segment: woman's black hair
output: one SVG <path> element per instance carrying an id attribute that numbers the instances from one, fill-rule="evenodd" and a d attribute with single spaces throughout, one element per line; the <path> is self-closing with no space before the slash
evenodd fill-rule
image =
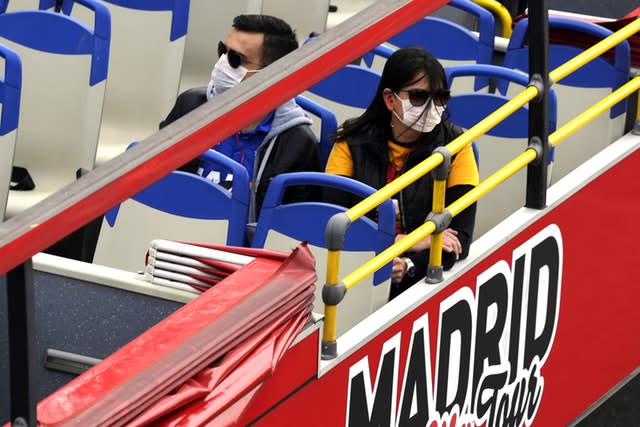
<path id="1" fill-rule="evenodd" d="M 383 98 L 383 90 L 388 88 L 395 92 L 413 83 L 420 74 L 425 74 L 432 92 L 437 91 L 444 94 L 448 94 L 448 87 L 443 67 L 433 55 L 421 47 L 409 47 L 396 50 L 388 59 L 384 67 L 378 88 L 371 103 L 362 115 L 356 118 L 346 120 L 336 135 L 336 141 L 342 140 L 365 127 L 373 127 L 381 136 L 387 132 L 391 121 L 391 113 L 387 108 Z"/>

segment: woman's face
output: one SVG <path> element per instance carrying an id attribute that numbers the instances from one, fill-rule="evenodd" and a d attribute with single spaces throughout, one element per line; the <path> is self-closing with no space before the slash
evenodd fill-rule
<path id="1" fill-rule="evenodd" d="M 412 81 L 412 82 L 405 86 L 394 92 L 390 89 L 385 89 L 384 93 L 389 92 L 385 96 L 385 101 L 390 111 L 394 111 L 401 117 L 403 117 L 402 104 L 398 99 L 409 100 L 412 106 L 421 107 L 427 102 L 430 91 L 430 84 L 425 72 L 419 72 Z"/>
<path id="2" fill-rule="evenodd" d="M 414 139 L 419 136 L 419 133 L 408 127 L 402 121 L 404 114 L 402 100 L 408 100 L 413 108 L 424 108 L 430 95 L 430 85 L 426 73 L 420 71 L 410 83 L 396 91 L 389 88 L 384 89 L 383 96 L 385 104 L 391 113 L 391 125 L 396 138 L 401 136 L 401 140 L 407 139 L 409 140 Z"/>

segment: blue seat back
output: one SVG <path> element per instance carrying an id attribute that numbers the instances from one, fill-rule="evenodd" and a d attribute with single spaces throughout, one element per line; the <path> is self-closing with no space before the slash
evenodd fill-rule
<path id="1" fill-rule="evenodd" d="M 104 5 L 90 0 L 84 0 L 91 3 L 97 12 L 94 29 L 91 31 L 75 21 L 58 14 L 40 11 L 22 11 L 0 14 L 0 36 L 7 39 L 30 48 L 52 53 L 65 54 L 90 54 L 92 58 L 90 81 L 92 86 L 105 80 L 107 76 L 110 40 L 110 14 Z"/>
<path id="2" fill-rule="evenodd" d="M 373 70 L 363 67 L 357 65 L 349 64 L 324 79 L 308 89 L 309 92 L 343 105 L 365 109 L 369 106 L 376 91 L 380 80 L 380 74 Z"/>
<path id="3" fill-rule="evenodd" d="M 21 62 L 17 53 L 10 49 L 0 44 L 0 62 L 3 66 L 0 70 L 0 223 L 4 218 L 11 178 L 19 116 L 21 88 L 22 84 L 22 75 Z"/>
<path id="4" fill-rule="evenodd" d="M 98 15 L 93 29 L 74 19 L 54 12 L 35 9 L 0 13 L 0 41 L 16 51 L 21 56 L 23 77 L 19 125 L 14 160 L 16 164 L 27 168 L 36 186 L 31 192 L 11 192 L 7 206 L 7 216 L 13 216 L 74 180 L 78 168 L 93 169 L 100 126 L 109 60 L 110 32 L 110 17 L 104 5 L 94 2 Z"/>
<path id="5" fill-rule="evenodd" d="M 269 230 L 273 230 L 299 241 L 307 241 L 314 246 L 326 248 L 325 235 L 325 226 L 334 214 L 346 211 L 345 207 L 323 202 L 305 202 L 281 204 L 287 187 L 298 185 L 313 185 L 338 189 L 352 193 L 363 198 L 373 194 L 375 190 L 367 185 L 347 177 L 315 172 L 297 172 L 282 174 L 276 177 L 270 185 L 264 200 L 252 243 L 252 247 L 264 247 Z M 350 226 L 345 236 L 343 249 L 346 251 L 379 253 L 391 245 L 395 238 L 395 214 L 392 201 L 388 200 L 379 206 L 377 222 L 365 217 L 359 219 Z M 391 266 L 387 265 L 374 274 L 374 285 L 389 279 Z"/>
<path id="6" fill-rule="evenodd" d="M 491 64 L 494 46 L 495 28 L 495 20 L 492 13 L 469 0 L 452 0 L 447 5 L 474 15 L 478 20 L 478 35 L 458 24 L 438 17 L 425 17 L 387 41 L 391 44 L 398 47 L 421 46 L 430 52 L 437 58 L 442 60 L 473 61 L 479 64 Z M 388 58 L 394 50 L 381 46 L 362 58 L 370 67 L 375 54 Z M 489 85 L 489 79 L 481 77 L 475 80 L 475 89 L 478 90 Z"/>
<path id="7" fill-rule="evenodd" d="M 249 202 L 249 183 L 247 171 L 239 164 L 219 153 L 210 150 L 200 156 L 205 160 L 233 173 L 233 184 L 230 190 L 198 175 L 181 171 L 173 171 L 167 175 L 112 209 L 105 214 L 96 247 L 93 263 L 129 271 L 138 271 L 144 267 L 144 257 L 153 239 L 162 239 L 243 246 L 245 242 L 245 231 Z M 143 146 L 134 149 L 145 149 Z"/>
<path id="8" fill-rule="evenodd" d="M 337 128 L 337 120 L 335 115 L 331 110 L 320 104 L 304 96 L 297 96 L 295 99 L 296 103 L 302 108 L 320 119 L 319 149 L 323 170 L 325 166 L 334 143 L 334 139 Z"/>
<path id="9" fill-rule="evenodd" d="M 96 160 L 96 164 L 100 165 L 125 151 L 127 141 L 143 138 L 155 132 L 158 124 L 170 109 L 178 93 L 189 11 L 189 0 L 104 0 L 103 5 L 110 11 L 112 24 L 109 81 L 105 94 L 104 109 Z M 85 22 L 90 21 L 84 8 L 78 7 L 80 2 L 72 0 L 63 0 L 62 12 Z"/>
<path id="10" fill-rule="evenodd" d="M 466 93 L 466 94 L 453 94 L 447 105 L 447 109 L 453 122 L 464 128 L 468 129 L 472 127 L 494 111 L 506 104 L 510 99 L 498 93 Z M 520 71 L 498 66 L 477 64 L 478 65 L 464 65 L 449 67 L 445 69 L 449 85 L 458 77 L 469 76 L 482 76 L 495 79 L 499 82 L 512 82 L 527 87 L 529 80 L 529 76 Z M 503 121 L 487 132 L 488 135 L 510 138 L 526 138 L 528 134 L 528 107 L 523 106 Z M 549 98 L 549 132 L 555 131 L 557 124 L 557 97 L 554 91 L 550 89 Z"/>
<path id="11" fill-rule="evenodd" d="M 180 217 L 209 220 L 228 219 L 227 245 L 243 246 L 245 242 L 245 230 L 248 212 L 250 190 L 248 173 L 243 166 L 222 154 L 213 150 L 209 150 L 199 157 L 229 171 L 233 174 L 233 187 L 229 190 L 198 175 L 176 170 L 132 197 L 132 199 L 153 209 Z M 105 214 L 105 219 L 110 226 L 115 226 L 120 206 L 116 206 Z"/>
<path id="12" fill-rule="evenodd" d="M 560 84 L 570 86 L 589 88 L 610 88 L 614 91 L 628 81 L 630 70 L 630 46 L 626 40 L 614 47 L 614 53 L 612 62 L 601 56 L 595 59 L 563 79 Z M 503 64 L 505 67 L 518 69 L 528 72 L 528 48 L 527 44 L 528 26 L 528 17 L 519 21 L 515 27 L 506 52 Z M 549 29 L 564 30 L 597 38 L 603 39 L 612 34 L 612 31 L 596 24 L 569 18 L 549 16 Z M 549 44 L 549 65 L 550 71 L 583 52 L 582 48 L 565 44 Z M 610 117 L 614 118 L 626 112 L 626 100 L 615 105 L 611 110 Z M 508 82 L 502 82 L 497 86 L 501 93 L 506 93 L 508 86 Z"/>
<path id="13" fill-rule="evenodd" d="M 21 86 L 22 86 L 22 75 L 21 62 L 17 53 L 6 47 L 0 44 L 0 55 L 4 60 L 4 71 L 0 78 L 0 104 L 2 104 L 2 114 L 0 117 L 0 136 L 3 136 L 17 128 L 19 115 Z"/>
<path id="14" fill-rule="evenodd" d="M 189 0 L 155 0 L 151 1 L 145 0 L 102 0 L 104 2 L 131 9 L 150 11 L 172 11 L 172 21 L 170 35 L 170 40 L 173 41 L 185 35 L 188 27 L 189 4 Z M 65 14 L 70 15 L 74 3 L 85 5 L 86 0 L 63 0 L 61 9 Z M 41 8 L 48 9 L 55 5 L 55 0 L 41 0 Z"/>

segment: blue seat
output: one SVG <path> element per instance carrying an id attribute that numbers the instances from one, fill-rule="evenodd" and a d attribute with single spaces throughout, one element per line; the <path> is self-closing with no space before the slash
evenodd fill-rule
<path id="1" fill-rule="evenodd" d="M 176 170 L 105 214 L 94 258 L 94 263 L 134 271 L 140 269 L 144 266 L 142 261 L 152 239 L 164 239 L 243 246 L 245 242 L 245 231 L 249 202 L 249 176 L 244 166 L 213 150 L 209 150 L 200 156 L 201 159 L 227 170 L 233 174 L 232 188 L 227 189 L 200 176 Z"/>
<path id="2" fill-rule="evenodd" d="M 314 172 L 297 172 L 283 174 L 276 177 L 269 186 L 261 211 L 252 242 L 253 247 L 273 249 L 288 251 L 299 241 L 307 241 L 316 261 L 316 270 L 319 277 L 318 283 L 322 283 L 326 274 L 326 253 L 325 230 L 326 224 L 334 214 L 346 211 L 344 207 L 322 202 L 305 202 L 282 204 L 284 193 L 288 187 L 296 185 L 312 185 L 340 189 L 364 197 L 374 193 L 374 189 L 358 181 L 346 177 Z M 346 234 L 340 263 L 342 276 L 349 273 L 366 261 L 390 246 L 395 240 L 395 214 L 392 200 L 387 200 L 379 207 L 377 222 L 365 217 L 359 219 L 350 226 Z M 340 305 L 338 331 L 343 332 L 388 301 L 391 266 L 387 265 L 374 274 L 370 279 L 349 290 L 348 294 Z M 321 285 L 316 288 L 316 303 L 321 304 Z"/>
<path id="3" fill-rule="evenodd" d="M 478 34 L 456 23 L 437 17 L 427 16 L 388 40 L 388 44 L 398 47 L 421 46 L 430 52 L 446 66 L 455 65 L 448 61 L 454 61 L 459 65 L 463 60 L 465 63 L 492 64 L 496 26 L 493 14 L 487 10 L 469 0 L 451 0 L 447 5 L 471 14 L 478 19 Z M 382 45 L 363 57 L 364 62 L 371 67 L 375 54 L 387 59 L 394 50 Z M 474 89 L 479 90 L 489 85 L 489 79 L 481 77 L 475 80 Z"/>
<path id="4" fill-rule="evenodd" d="M 609 59 L 603 56 L 597 58 L 563 79 L 553 86 L 558 96 L 558 126 L 562 126 L 590 106 L 627 82 L 630 74 L 630 47 L 628 41 L 624 41 L 613 48 L 613 58 Z M 615 140 L 623 135 L 627 100 L 614 105 L 609 114 L 600 116 L 561 143 L 556 150 L 553 182 L 561 178 Z M 504 58 L 504 66 L 528 72 L 528 19 L 523 19 L 516 24 Z M 595 24 L 570 18 L 550 16 L 549 21 L 550 31 L 561 31 L 576 37 L 589 37 L 602 40 L 613 32 Z M 549 68 L 552 70 L 585 50 L 570 44 L 569 38 L 566 44 L 553 43 L 549 45 Z M 497 87 L 502 94 L 507 93 L 509 86 L 507 82 L 500 82 Z"/>
<path id="5" fill-rule="evenodd" d="M 469 128 L 476 124 L 492 112 L 501 107 L 510 100 L 507 96 L 496 93 L 467 93 L 463 94 L 453 94 L 446 107 L 451 119 L 457 124 L 465 128 Z M 453 84 L 454 79 L 465 76 L 481 76 L 494 79 L 499 82 L 513 83 L 526 87 L 529 81 L 528 75 L 522 72 L 499 66 L 477 64 L 479 65 L 464 65 L 448 67 L 445 70 L 449 84 Z M 528 109 L 526 106 L 519 109 L 508 118 L 487 132 L 488 135 L 511 138 L 520 138 L 528 136 Z M 557 123 L 557 98 L 555 91 L 551 90 L 549 100 L 549 126 L 551 131 L 555 130 Z"/>
<path id="6" fill-rule="evenodd" d="M 331 110 L 316 102 L 306 97 L 300 95 L 295 98 L 297 104 L 306 111 L 320 119 L 319 144 L 319 149 L 323 170 L 324 168 L 334 143 L 334 139 L 337 128 L 337 121 L 335 115 Z"/>
<path id="7" fill-rule="evenodd" d="M 309 88 L 308 91 L 312 93 L 337 103 L 348 106 L 362 109 L 366 109 L 369 105 L 378 86 L 380 78 L 380 73 L 357 65 L 349 64 Z"/>
<path id="8" fill-rule="evenodd" d="M 630 74 L 630 46 L 627 40 L 614 47 L 613 61 L 601 56 L 586 64 L 560 81 L 562 85 L 584 88 L 608 88 L 613 91 L 627 82 Z M 514 28 L 503 62 L 504 67 L 518 69 L 525 72 L 529 72 L 528 59 L 529 51 L 527 46 L 528 34 L 528 17 L 519 21 Z M 599 25 L 584 21 L 561 17 L 549 16 L 549 30 L 564 30 L 575 33 L 602 39 L 606 38 L 614 32 Z M 584 51 L 582 48 L 570 45 L 568 40 L 567 44 L 549 44 L 549 67 L 551 71 Z M 614 118 L 626 112 L 626 100 L 614 105 L 610 113 L 610 117 Z M 508 82 L 503 81 L 497 87 L 502 93 L 506 93 Z"/>
<path id="9" fill-rule="evenodd" d="M 0 80 L 0 171 L 0 223 L 4 216 L 10 183 L 19 115 L 21 87 L 22 85 L 22 75 L 21 62 L 17 53 L 6 47 L 0 44 L 0 55 L 4 60 L 4 71 Z"/>
<path id="10" fill-rule="evenodd" d="M 528 106 L 523 106 L 476 141 L 479 156 L 482 160 L 479 164 L 480 179 L 484 179 L 525 150 L 528 143 Z M 521 171 L 478 201 L 475 236 L 480 236 L 516 210 L 523 206 L 526 182 L 526 171 Z M 491 113 L 508 102 L 511 98 L 497 93 L 474 92 L 452 95 L 446 107 L 451 121 L 466 129 L 471 128 Z M 456 78 L 467 76 L 480 76 L 516 84 L 523 89 L 528 85 L 529 77 L 523 72 L 493 65 L 483 65 L 479 64 L 449 67 L 445 70 L 450 85 Z M 557 98 L 554 91 L 550 89 L 549 104 L 549 132 L 555 131 L 557 123 Z M 549 154 L 549 163 L 548 174 L 550 174 L 554 155 L 552 149 Z"/>
<path id="11" fill-rule="evenodd" d="M 7 216 L 11 217 L 75 180 L 78 168 L 93 169 L 99 132 L 107 78 L 110 36 L 110 16 L 104 5 L 92 0 L 83 0 L 95 8 L 95 21 L 91 29 L 74 19 L 54 12 L 38 10 L 29 10 L 0 13 L 0 42 L 17 52 L 22 62 L 22 88 L 19 124 L 13 165 L 27 167 L 35 183 L 35 190 L 10 193 L 7 205 Z M 64 102 L 71 97 L 74 102 Z"/>
<path id="12" fill-rule="evenodd" d="M 309 88 L 302 95 L 328 108 L 335 114 L 339 126 L 347 119 L 358 116 L 369 106 L 376 91 L 380 80 L 380 73 L 363 66 L 348 64 Z M 315 42 L 313 37 L 306 40 L 304 44 Z"/>
<path id="13" fill-rule="evenodd" d="M 152 1 L 130 0 L 102 0 L 111 15 L 111 41 L 109 79 L 104 104 L 104 112 L 96 160 L 99 165 L 122 153 L 130 141 L 144 138 L 156 132 L 157 125 L 171 108 L 178 92 L 189 14 L 189 0 L 160 0 Z M 86 15 L 83 9 L 73 6 L 82 3 L 75 0 L 62 0 L 62 13 L 81 19 Z"/>

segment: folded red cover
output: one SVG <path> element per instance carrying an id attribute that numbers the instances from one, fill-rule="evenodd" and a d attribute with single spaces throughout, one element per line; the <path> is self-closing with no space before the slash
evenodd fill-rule
<path id="1" fill-rule="evenodd" d="M 249 249 L 255 259 L 202 294 L 65 386 L 39 403 L 37 413 L 39 424 L 45 426 L 75 425 L 84 426 L 94 425 L 109 426 L 123 425 L 135 422 L 136 417 L 142 416 L 142 421 L 168 415 L 165 397 L 172 399 L 185 387 L 190 398 L 182 401 L 199 407 L 193 395 L 216 397 L 216 392 L 225 397 L 215 403 L 207 402 L 202 409 L 209 415 L 188 415 L 197 418 L 214 416 L 257 386 L 271 371 L 266 368 L 245 370 L 241 376 L 255 374 L 253 378 L 248 377 L 231 389 L 237 393 L 220 393 L 216 388 L 204 390 L 202 378 L 227 370 L 229 365 L 220 365 L 226 360 L 241 360 L 248 361 L 261 359 L 261 355 L 271 353 L 277 360 L 310 315 L 316 278 L 314 260 L 306 245 L 301 244 L 289 255 L 265 251 L 263 258 L 261 250 Z M 238 374 L 226 374 L 218 381 L 225 388 Z M 286 344 L 274 351 L 275 343 Z M 240 249 L 233 248 L 236 253 L 249 254 Z M 203 381 L 208 386 L 217 382 Z M 157 412 L 157 404 L 165 408 Z M 141 415 L 151 409 L 151 414 Z"/>

